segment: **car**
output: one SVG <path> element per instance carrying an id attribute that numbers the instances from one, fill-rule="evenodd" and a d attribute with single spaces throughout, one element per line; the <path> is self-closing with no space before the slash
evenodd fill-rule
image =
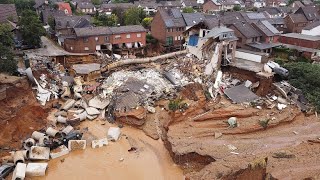
<path id="1" fill-rule="evenodd" d="M 0 167 L 0 180 L 6 179 L 4 178 L 6 177 L 13 171 L 15 166 L 13 165 L 15 164 L 9 163 L 8 164 L 4 164 L 1 166 Z"/>

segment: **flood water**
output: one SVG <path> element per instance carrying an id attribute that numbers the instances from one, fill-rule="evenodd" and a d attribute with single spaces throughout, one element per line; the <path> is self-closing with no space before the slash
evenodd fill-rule
<path id="1" fill-rule="evenodd" d="M 133 152 L 128 152 L 131 146 L 125 136 L 122 136 L 121 139 L 116 142 L 109 142 L 109 145 L 101 148 L 92 149 L 90 139 L 97 139 L 106 137 L 108 127 L 113 126 L 107 123 L 103 125 L 98 121 L 86 121 L 81 124 L 81 128 L 88 127 L 88 132 L 84 137 L 87 141 L 87 149 L 74 151 L 67 155 L 49 161 L 47 172 L 45 177 L 33 178 L 31 179 L 46 180 L 55 180 L 59 179 L 78 180 L 84 179 L 105 180 L 111 179 L 120 180 L 132 179 L 139 180 L 179 180 L 184 178 L 182 170 L 175 164 L 174 164 L 162 142 L 154 140 L 147 136 L 140 130 L 128 127 L 125 127 L 121 129 L 122 134 L 124 134 L 128 137 L 133 139 L 134 144 L 137 148 L 137 150 Z"/>

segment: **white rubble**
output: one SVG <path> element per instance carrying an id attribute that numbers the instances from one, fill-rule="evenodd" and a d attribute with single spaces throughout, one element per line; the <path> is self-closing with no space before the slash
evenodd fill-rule
<path id="1" fill-rule="evenodd" d="M 69 153 L 69 149 L 64 145 L 62 145 L 60 146 L 54 150 L 50 152 L 50 157 L 53 159 L 63 156 Z"/>
<path id="2" fill-rule="evenodd" d="M 25 179 L 26 169 L 27 165 L 24 163 L 17 163 L 17 164 L 14 171 L 12 176 L 12 180 L 23 180 Z"/>
<path id="3" fill-rule="evenodd" d="M 100 148 L 104 146 L 108 145 L 108 139 L 107 138 L 103 138 L 98 140 L 93 140 L 92 143 L 92 148 Z"/>
<path id="4" fill-rule="evenodd" d="M 108 99 L 105 99 L 98 96 L 96 96 L 90 100 L 89 101 L 88 105 L 91 107 L 96 108 L 101 110 L 106 108 L 110 102 Z"/>
<path id="5" fill-rule="evenodd" d="M 119 139 L 121 132 L 119 127 L 110 127 L 108 131 L 108 132 L 107 136 L 109 140 L 112 140 L 117 141 Z"/>
<path id="6" fill-rule="evenodd" d="M 34 176 L 45 176 L 46 171 L 48 164 L 49 163 L 28 163 L 26 169 L 26 175 L 29 176 L 33 177 Z"/>
<path id="7" fill-rule="evenodd" d="M 69 151 L 78 150 L 78 149 L 82 150 L 86 148 L 86 140 L 69 140 L 68 143 L 68 147 Z"/>
<path id="8" fill-rule="evenodd" d="M 46 147 L 34 146 L 32 146 L 30 151 L 29 154 L 29 158 L 33 160 L 49 160 L 50 148 Z"/>

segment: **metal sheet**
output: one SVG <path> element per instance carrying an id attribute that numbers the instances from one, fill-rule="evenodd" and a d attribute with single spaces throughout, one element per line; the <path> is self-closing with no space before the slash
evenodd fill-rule
<path id="1" fill-rule="evenodd" d="M 251 102 L 259 98 L 256 94 L 255 94 L 249 89 L 242 84 L 243 85 L 235 86 L 225 90 L 224 92 L 232 101 L 236 103 Z"/>

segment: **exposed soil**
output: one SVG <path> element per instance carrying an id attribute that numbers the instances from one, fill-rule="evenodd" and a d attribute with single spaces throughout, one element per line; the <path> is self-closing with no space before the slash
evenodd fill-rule
<path id="1" fill-rule="evenodd" d="M 9 85 L 9 88 L 7 90 L 7 96 L 5 100 L 0 101 L 0 130 L 0 157 L 6 155 L 9 150 L 14 149 L 20 148 L 24 139 L 31 136 L 31 134 L 34 130 L 38 130 L 42 128 L 46 125 L 47 111 L 37 103 L 31 88 L 28 83 L 26 79 L 22 79 L 22 80 L 14 85 Z"/>

